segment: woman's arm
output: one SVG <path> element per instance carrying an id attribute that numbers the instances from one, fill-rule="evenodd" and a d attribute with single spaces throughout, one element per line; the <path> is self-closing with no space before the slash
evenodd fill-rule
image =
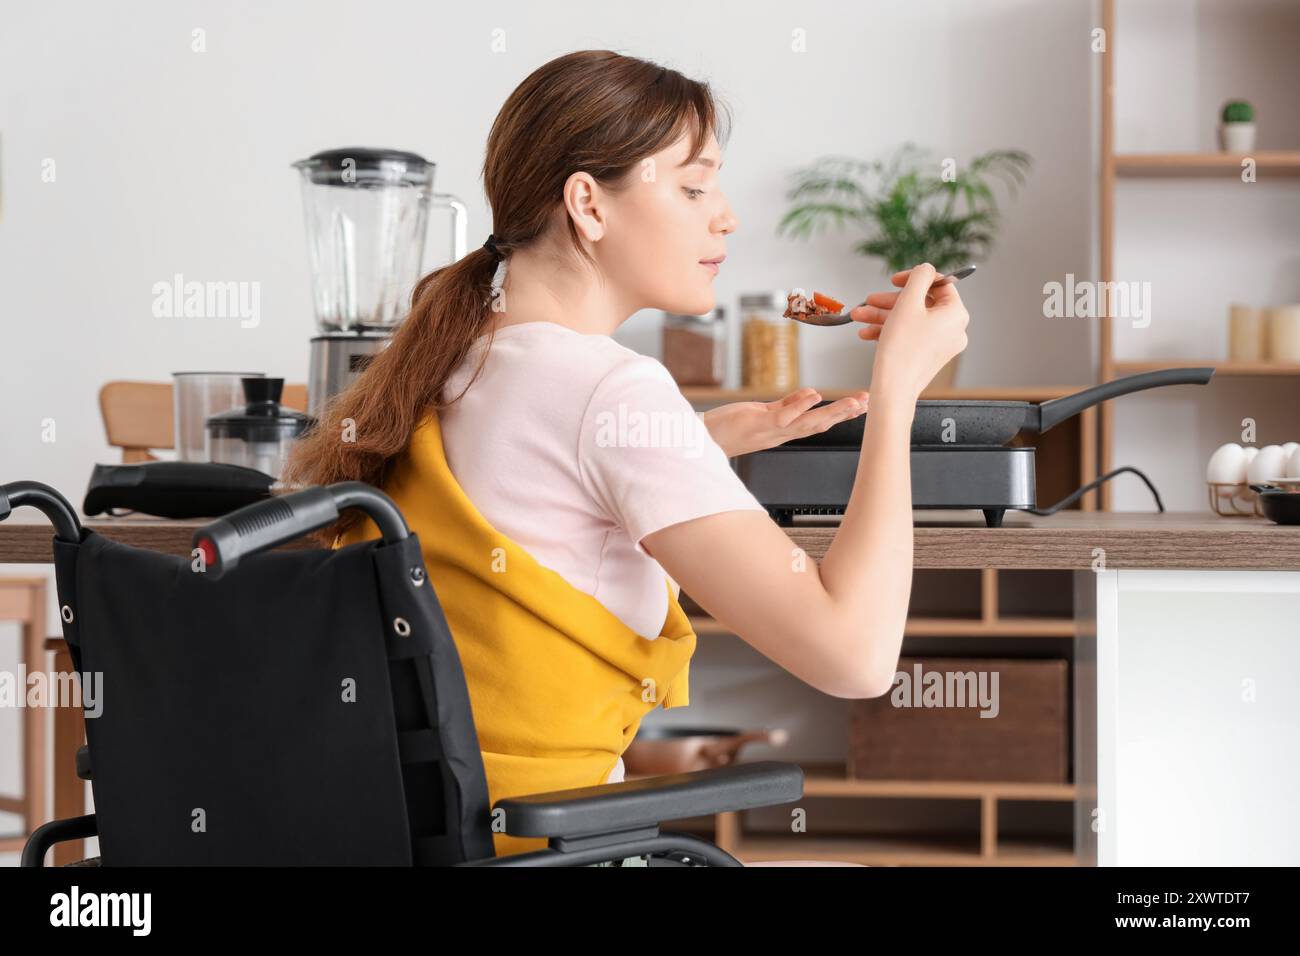
<path id="1" fill-rule="evenodd" d="M 646 535 L 640 543 L 711 616 L 791 673 L 828 694 L 840 697 L 873 697 L 887 692 L 896 668 L 910 596 L 913 536 L 910 485 L 910 434 L 916 399 L 942 365 L 965 347 L 968 316 L 951 284 L 926 293 L 937 273 L 927 264 L 893 277 L 903 292 L 873 295 L 853 317 L 870 324 L 858 334 L 879 341 L 859 466 L 844 518 L 821 565 L 802 552 L 777 524 L 758 512 L 730 511 L 682 522 Z"/>

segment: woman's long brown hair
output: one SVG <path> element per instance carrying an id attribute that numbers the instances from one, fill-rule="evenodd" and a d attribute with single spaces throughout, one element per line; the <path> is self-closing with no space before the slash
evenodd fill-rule
<path id="1" fill-rule="evenodd" d="M 566 181 L 574 172 L 586 172 L 609 189 L 620 189 L 645 159 L 688 134 L 692 137 L 691 161 L 701 153 L 711 130 L 721 143 L 726 140 L 725 118 L 707 85 L 653 63 L 609 51 L 589 50 L 562 55 L 538 68 L 513 91 L 496 117 L 487 144 L 482 176 L 498 247 L 505 256 L 538 240 L 552 221 Z M 285 471 L 285 481 L 310 485 L 359 480 L 381 488 L 425 415 L 453 404 L 465 391 L 444 403 L 443 388 L 488 323 L 497 257 L 482 247 L 423 277 L 413 290 L 410 314 L 356 382 L 327 405 L 317 425 L 300 440 Z M 319 534 L 326 542 L 361 519 L 353 512 L 345 512 L 339 522 Z M 574 251 L 585 257 L 573 219 L 565 217 Z M 476 380 L 483 367 L 481 360 L 466 388 Z"/>

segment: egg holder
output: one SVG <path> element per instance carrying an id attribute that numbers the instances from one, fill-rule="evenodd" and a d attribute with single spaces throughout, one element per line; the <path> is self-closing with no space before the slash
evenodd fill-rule
<path id="1" fill-rule="evenodd" d="M 1243 481 L 1238 483 L 1222 482 L 1207 482 L 1211 510 L 1218 515 L 1228 517 L 1238 517 L 1263 516 L 1257 494 L 1249 489 L 1249 482 Z M 1248 505 L 1248 508 L 1242 508 L 1239 502 Z M 1226 499 L 1227 505 L 1223 505 Z"/>

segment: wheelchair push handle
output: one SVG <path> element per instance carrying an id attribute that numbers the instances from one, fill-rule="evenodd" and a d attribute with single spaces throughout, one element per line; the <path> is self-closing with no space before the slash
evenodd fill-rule
<path id="1" fill-rule="evenodd" d="M 365 512 L 378 526 L 385 544 L 403 540 L 410 533 L 398 507 L 384 493 L 362 482 L 349 481 L 314 487 L 252 503 L 198 529 L 193 536 L 193 547 L 202 554 L 206 575 L 215 580 L 237 567 L 242 557 L 273 548 L 332 524 L 338 520 L 341 511 L 355 506 Z"/>
<path id="2" fill-rule="evenodd" d="M 57 490 L 40 482 L 30 481 L 17 481 L 0 485 L 0 520 L 7 518 L 14 508 L 25 506 L 34 507 L 43 512 L 53 525 L 59 540 L 75 543 L 81 540 L 81 526 L 75 509 Z"/>

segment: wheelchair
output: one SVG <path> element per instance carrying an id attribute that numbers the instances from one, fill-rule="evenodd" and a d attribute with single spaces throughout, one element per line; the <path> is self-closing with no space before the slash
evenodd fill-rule
<path id="1" fill-rule="evenodd" d="M 100 856 L 72 865 L 568 866 L 616 865 L 636 859 L 649 866 L 741 866 L 740 861 L 705 839 L 660 829 L 665 821 L 788 803 L 803 797 L 803 770 L 794 764 L 762 762 L 502 799 L 491 808 L 470 700 L 456 647 L 423 561 L 420 545 L 393 501 L 370 485 L 352 481 L 310 488 L 242 507 L 196 530 L 192 559 L 129 546 L 82 527 L 73 508 L 58 491 L 36 481 L 0 484 L 0 521 L 22 505 L 42 510 L 54 528 L 53 553 L 62 628 L 78 675 L 96 674 L 103 692 L 77 757 L 77 774 L 92 783 L 95 813 L 45 824 L 32 833 L 22 854 L 22 866 L 40 867 L 57 842 L 98 836 Z M 284 545 L 331 524 L 349 507 L 373 518 L 382 538 L 333 550 Z M 494 823 L 509 835 L 547 840 L 544 849 L 498 857 L 491 841 Z"/>

